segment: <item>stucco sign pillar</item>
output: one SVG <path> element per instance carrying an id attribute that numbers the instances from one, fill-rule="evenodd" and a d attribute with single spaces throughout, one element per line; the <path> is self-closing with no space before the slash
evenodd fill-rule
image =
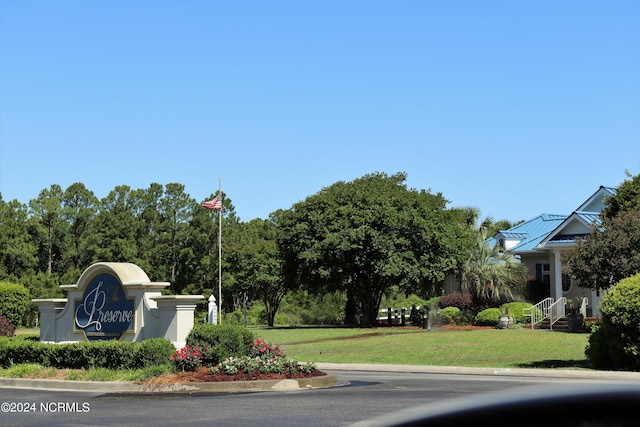
<path id="1" fill-rule="evenodd" d="M 107 340 L 141 341 L 148 338 L 165 337 L 178 347 L 184 344 L 187 335 L 193 326 L 193 317 L 198 300 L 204 299 L 202 295 L 173 296 L 161 296 L 161 290 L 170 285 L 168 282 L 151 282 L 145 272 L 135 264 L 102 262 L 94 264 L 85 270 L 75 285 L 64 285 L 60 287 L 69 297 L 65 299 L 36 299 L 32 301 L 38 305 L 40 316 L 40 342 L 69 342 Z"/>

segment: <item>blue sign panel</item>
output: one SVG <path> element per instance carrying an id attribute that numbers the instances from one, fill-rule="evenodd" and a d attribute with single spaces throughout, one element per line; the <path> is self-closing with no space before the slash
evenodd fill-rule
<path id="1" fill-rule="evenodd" d="M 133 329 L 134 321 L 134 299 L 127 299 L 120 281 L 116 276 L 109 274 L 99 274 L 86 286 L 82 300 L 75 300 L 75 327 L 83 331 L 88 341 L 101 340 L 119 340 L 124 333 Z"/>

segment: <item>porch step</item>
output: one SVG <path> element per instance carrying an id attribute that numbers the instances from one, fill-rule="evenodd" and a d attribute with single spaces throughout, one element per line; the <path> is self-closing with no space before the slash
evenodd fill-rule
<path id="1" fill-rule="evenodd" d="M 563 331 L 568 331 L 569 329 L 566 317 L 562 317 L 555 322 L 552 328 L 550 326 L 550 321 L 548 318 L 543 320 L 540 324 L 535 325 L 535 329 L 541 329 L 550 330 L 548 329 Z"/>
<path id="2" fill-rule="evenodd" d="M 534 329 L 549 330 L 566 331 L 570 331 L 566 317 L 560 317 L 554 324 L 552 328 L 549 326 L 550 322 L 548 318 L 543 320 L 542 322 L 536 325 Z M 584 326 L 587 327 L 598 321 L 598 318 L 592 317 L 588 317 L 584 319 Z"/>

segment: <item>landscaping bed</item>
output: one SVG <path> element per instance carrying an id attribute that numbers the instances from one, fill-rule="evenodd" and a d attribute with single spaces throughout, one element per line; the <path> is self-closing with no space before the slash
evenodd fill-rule
<path id="1" fill-rule="evenodd" d="M 211 368 L 205 367 L 200 367 L 195 370 L 187 372 L 180 372 L 172 374 L 163 374 L 159 376 L 142 381 L 142 383 L 155 385 L 170 384 L 178 384 L 188 382 L 218 382 L 241 381 L 270 380 L 299 379 L 316 377 L 325 375 L 327 374 L 319 370 L 314 370 L 310 372 L 297 372 L 290 374 L 280 373 L 268 373 L 264 374 L 256 372 L 250 374 L 244 373 L 240 373 L 233 375 L 229 375 L 224 373 L 214 374 L 211 373 Z"/>

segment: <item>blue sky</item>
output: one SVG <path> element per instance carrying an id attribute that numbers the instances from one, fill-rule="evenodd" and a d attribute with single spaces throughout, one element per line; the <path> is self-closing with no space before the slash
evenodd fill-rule
<path id="1" fill-rule="evenodd" d="M 569 214 L 602 185 L 616 186 L 626 179 L 625 171 L 640 174 L 640 4 L 637 0 L 445 1 L 332 1 L 108 1 L 0 1 L 0 189 L 3 199 L 26 203 L 54 183 L 64 188 L 79 181 L 101 198 L 120 184 L 145 189 L 152 183 L 181 183 L 189 195 L 200 202 L 216 192 L 220 182 L 242 221 L 266 217 L 276 209 L 286 209 L 338 181 L 350 181 L 366 174 L 407 172 L 407 187 L 441 192 L 451 207 L 473 206 L 494 219 L 522 220 L 544 213 Z"/>

